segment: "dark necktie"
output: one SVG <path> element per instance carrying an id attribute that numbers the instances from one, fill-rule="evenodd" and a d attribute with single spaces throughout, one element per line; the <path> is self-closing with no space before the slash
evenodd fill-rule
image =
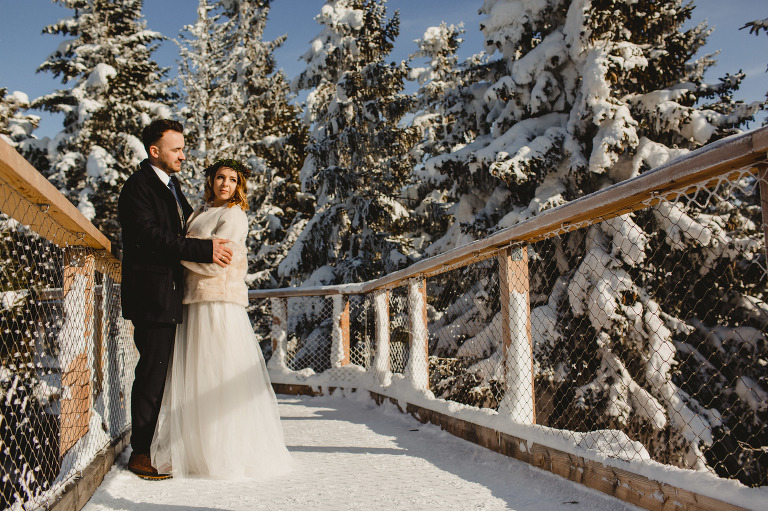
<path id="1" fill-rule="evenodd" d="M 181 204 L 175 185 L 172 179 L 168 181 L 168 186 L 169 188 L 173 194 L 176 200 L 179 205 Z"/>
<path id="2" fill-rule="evenodd" d="M 172 179 L 168 181 L 168 186 L 176 200 L 179 217 L 181 222 L 182 228 L 184 227 L 184 216 L 183 211 L 181 207 L 181 202 L 174 183 Z"/>

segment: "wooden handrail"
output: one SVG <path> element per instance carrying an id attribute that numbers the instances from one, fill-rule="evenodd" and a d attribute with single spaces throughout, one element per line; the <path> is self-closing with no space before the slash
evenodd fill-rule
<path id="1" fill-rule="evenodd" d="M 270 298 L 299 297 L 320 296 L 324 296 L 344 294 L 363 294 L 363 284 L 352 284 L 350 285 L 324 286 L 315 286 L 286 288 L 259 290 L 249 290 L 248 294 L 249 299 Z"/>
<path id="2" fill-rule="evenodd" d="M 80 211 L 10 145 L 0 138 L 0 203 L 5 214 L 13 213 L 13 218 L 60 247 L 73 246 L 83 246 L 105 251 L 111 255 L 111 243 Z"/>

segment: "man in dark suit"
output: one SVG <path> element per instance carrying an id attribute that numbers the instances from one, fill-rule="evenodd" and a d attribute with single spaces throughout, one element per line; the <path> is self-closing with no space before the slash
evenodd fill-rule
<path id="1" fill-rule="evenodd" d="M 176 326 L 182 319 L 183 273 L 182 260 L 206 263 L 214 262 L 222 266 L 229 264 L 233 252 L 224 245 L 228 240 L 185 238 L 186 222 L 192 211 L 173 174 L 180 171 L 184 155 L 183 129 L 180 122 L 162 119 L 154 121 L 144 129 L 142 136 L 148 158 L 142 162 L 139 169 L 127 179 L 119 197 L 118 213 L 122 231 L 123 250 L 121 295 L 123 317 L 132 321 L 134 328 L 134 341 L 139 354 L 132 391 L 131 413 L 132 417 L 132 454 L 127 468 L 144 479 L 164 479 L 171 476 L 157 473 L 150 461 L 150 446 L 156 425 L 163 394 L 165 379 L 173 348 Z"/>

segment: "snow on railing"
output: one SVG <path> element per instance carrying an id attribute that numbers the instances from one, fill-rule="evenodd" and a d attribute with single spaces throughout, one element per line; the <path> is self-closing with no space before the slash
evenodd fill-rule
<path id="1" fill-rule="evenodd" d="M 30 509 L 45 507 L 58 498 L 66 486 L 84 476 L 83 471 L 110 448 L 119 453 L 125 444 L 130 426 L 130 391 L 137 354 L 133 345 L 131 324 L 120 317 L 120 264 L 110 252 L 110 242 L 41 175 L 8 145 L 0 139 L 0 274 L 0 441 L 3 469 L 0 504 L 3 509 Z"/>
<path id="2" fill-rule="evenodd" d="M 574 450 L 585 449 L 597 459 L 616 458 L 650 464 L 657 462 L 737 480 L 748 486 L 768 486 L 768 303 L 766 244 L 768 205 L 768 128 L 717 142 L 628 180 L 536 216 L 476 242 L 422 261 L 378 280 L 354 285 L 251 291 L 252 311 L 274 383 L 308 385 L 318 390 L 336 387 L 365 389 L 443 413 L 470 417 L 470 421 L 519 436 L 522 425 L 560 449 L 563 438 Z M 271 331 L 263 322 L 274 313 Z M 716 486 L 701 483 L 704 494 Z"/>

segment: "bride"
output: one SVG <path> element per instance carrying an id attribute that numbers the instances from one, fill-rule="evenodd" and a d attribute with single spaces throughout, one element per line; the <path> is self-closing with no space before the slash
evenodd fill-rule
<path id="1" fill-rule="evenodd" d="M 266 478 L 286 472 L 291 467 L 291 458 L 285 446 L 276 399 L 270 383 L 263 358 L 245 309 L 248 301 L 244 279 L 247 269 L 245 238 L 248 233 L 246 183 L 249 172 L 239 160 L 218 160 L 206 170 L 205 205 L 195 211 L 189 221 L 188 236 L 200 238 L 220 238 L 232 240 L 229 244 L 233 251 L 232 261 L 226 268 L 213 264 L 182 262 L 185 268 L 184 319 L 177 330 L 172 364 L 168 370 L 160 414 L 151 449 L 151 459 L 158 472 L 170 472 L 175 477 L 195 475 L 217 478 Z"/>

